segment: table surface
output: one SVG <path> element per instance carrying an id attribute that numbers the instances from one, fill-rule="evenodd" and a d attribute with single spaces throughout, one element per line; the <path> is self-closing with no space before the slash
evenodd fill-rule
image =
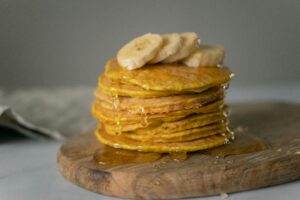
<path id="1" fill-rule="evenodd" d="M 93 193 L 80 188 L 66 181 L 58 172 L 56 164 L 56 154 L 61 143 L 53 140 L 43 141 L 39 141 L 23 137 L 6 129 L 0 129 L 1 138 L 0 141 L 0 200 L 15 200 L 19 199 L 26 200 L 40 199 L 47 200 L 53 200 L 66 199 L 79 200 L 86 199 L 84 200 L 102 199 L 111 200 L 117 198 L 108 197 Z M 230 102 L 236 102 L 257 100 L 266 101 L 270 100 L 294 102 L 300 103 L 300 83 L 297 84 L 264 86 L 256 87 L 252 86 L 234 87 L 231 88 L 227 99 Z M 278 200 L 299 199 L 300 193 L 300 180 L 280 185 L 248 191 L 231 194 L 230 193 L 228 199 L 235 200 L 246 200 L 251 199 L 260 200 L 267 199 Z M 220 196 L 210 197 L 199 198 L 197 199 L 218 200 L 224 198 Z"/>

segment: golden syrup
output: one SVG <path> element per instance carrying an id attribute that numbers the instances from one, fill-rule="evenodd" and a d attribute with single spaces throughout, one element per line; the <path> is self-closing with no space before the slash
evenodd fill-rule
<path id="1" fill-rule="evenodd" d="M 229 88 L 229 82 L 222 84 L 222 88 L 226 90 Z"/>
<path id="2" fill-rule="evenodd" d="M 230 116 L 230 107 L 226 104 L 224 104 L 223 109 L 223 114 L 222 112 L 223 116 L 228 117 Z"/>
<path id="3" fill-rule="evenodd" d="M 204 154 L 213 156 L 217 158 L 223 158 L 227 156 L 234 155 L 246 154 L 249 153 L 261 151 L 268 149 L 268 147 L 266 143 L 261 139 L 256 136 L 253 135 L 248 133 L 238 133 L 233 137 L 236 137 L 234 141 L 227 144 L 226 145 L 203 151 L 201 152 Z"/>
<path id="4" fill-rule="evenodd" d="M 162 155 L 159 153 L 150 153 L 135 151 L 126 150 L 117 148 L 115 148 L 104 145 L 104 146 L 97 150 L 94 154 L 94 161 L 101 165 L 110 166 L 115 166 L 127 164 L 135 164 L 153 162 L 160 159 Z"/>
<path id="5" fill-rule="evenodd" d="M 120 100 L 118 94 L 116 93 L 116 89 L 113 87 L 111 87 L 110 90 L 110 96 L 112 96 L 113 97 L 112 102 L 114 111 L 118 114 L 117 115 L 115 119 L 115 125 L 116 123 L 115 129 L 115 133 L 116 135 L 120 135 L 121 134 L 120 119 L 120 103 L 121 105 Z M 118 82 L 117 84 L 119 85 L 120 83 Z"/>
<path id="6" fill-rule="evenodd" d="M 229 144 L 230 142 L 230 141 L 228 137 L 225 133 L 221 133 L 221 134 L 224 138 L 224 144 Z"/>
<path id="7" fill-rule="evenodd" d="M 117 118 L 116 116 L 115 121 L 116 126 L 115 127 L 115 131 L 116 135 L 120 135 L 121 134 L 120 119 L 120 100 L 118 95 L 114 95 L 113 98 L 113 107 L 117 114 Z"/>
<path id="8" fill-rule="evenodd" d="M 188 156 L 187 152 L 171 152 L 173 153 L 169 153 L 169 157 L 173 160 L 178 162 L 183 161 L 185 161 L 188 157 Z"/>
<path id="9" fill-rule="evenodd" d="M 140 114 L 143 116 L 141 120 L 141 124 L 143 127 L 147 127 L 149 123 L 148 120 L 148 115 L 145 111 L 145 108 L 142 106 L 140 106 Z"/>

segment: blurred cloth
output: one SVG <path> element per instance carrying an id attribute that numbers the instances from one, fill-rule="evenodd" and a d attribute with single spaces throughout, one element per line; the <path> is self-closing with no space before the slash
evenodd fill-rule
<path id="1" fill-rule="evenodd" d="M 41 89 L 33 89 L 11 90 L 0 89 L 0 127 L 3 126 L 11 128 L 23 134 L 33 138 L 51 138 L 59 140 L 72 136 L 74 134 L 90 130 L 96 126 L 96 122 L 92 117 L 90 110 L 91 104 L 94 98 L 93 93 L 94 88 L 90 87 L 59 87 L 61 88 Z"/>

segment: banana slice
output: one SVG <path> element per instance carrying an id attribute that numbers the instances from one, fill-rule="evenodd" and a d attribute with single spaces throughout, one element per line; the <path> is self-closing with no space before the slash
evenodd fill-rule
<path id="1" fill-rule="evenodd" d="M 158 63 L 170 56 L 176 53 L 180 48 L 182 44 L 182 39 L 179 33 L 173 33 L 172 34 L 168 34 L 162 35 L 163 41 L 163 45 L 159 52 L 157 54 L 149 63 L 153 64 Z"/>
<path id="2" fill-rule="evenodd" d="M 226 50 L 223 46 L 213 45 L 200 45 L 196 52 L 195 52 L 187 58 L 182 61 L 182 63 L 190 67 L 215 67 L 219 65 L 222 65 L 225 57 Z"/>
<path id="3" fill-rule="evenodd" d="M 163 40 L 161 36 L 157 34 L 155 34 L 149 33 L 134 39 L 128 43 L 120 49 L 117 55 L 117 59 L 120 65 L 130 70 L 136 69 L 141 67 L 152 59 L 159 51 L 163 43 Z"/>
<path id="4" fill-rule="evenodd" d="M 197 48 L 199 40 L 197 34 L 193 32 L 184 32 L 186 33 L 181 33 L 180 35 L 182 39 L 182 45 L 180 49 L 174 54 L 168 57 L 161 62 L 165 63 L 172 63 L 180 61 L 185 58 L 187 57 L 194 52 Z"/>

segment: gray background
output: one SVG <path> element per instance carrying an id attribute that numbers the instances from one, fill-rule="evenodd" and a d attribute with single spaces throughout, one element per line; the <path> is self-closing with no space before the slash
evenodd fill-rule
<path id="1" fill-rule="evenodd" d="M 102 71 L 104 62 L 114 55 L 123 44 L 134 37 L 149 32 L 164 33 L 168 32 L 197 31 L 204 42 L 223 44 L 228 50 L 226 62 L 237 73 L 228 96 L 230 102 L 236 101 L 275 100 L 300 102 L 300 68 L 299 64 L 300 30 L 300 0 L 257 0 L 253 1 L 233 0 L 180 1 L 170 0 L 135 1 L 115 0 L 106 1 L 74 0 L 0 0 L 0 103 L 4 103 L 1 94 L 11 103 L 15 103 L 14 108 L 23 107 L 42 115 L 36 119 L 44 121 L 54 109 L 50 106 L 57 103 L 65 109 L 70 99 L 83 103 L 76 109 L 63 113 L 64 120 L 67 114 L 79 112 L 76 116 L 84 121 L 90 118 L 88 99 L 92 100 L 92 91 L 89 86 L 96 86 L 97 78 Z M 107 197 L 103 197 L 79 188 L 64 180 L 57 170 L 55 163 L 55 155 L 60 144 L 55 141 L 42 142 L 34 140 L 25 140 L 20 139 L 0 144 L 1 169 L 0 174 L 0 198 L 9 200 L 18 199 L 42 199 L 46 200 L 59 199 L 114 199 Z M 287 184 L 240 193 L 230 194 L 230 200 L 250 199 L 298 199 L 300 181 Z M 59 89 L 61 95 L 66 97 L 61 101 L 60 95 L 53 95 L 56 89 L 33 89 L 2 92 L 1 88 L 46 87 L 63 86 L 72 86 L 67 89 Z M 39 101 L 41 92 L 50 96 L 51 104 L 45 105 L 43 100 Z M 55 118 L 56 123 L 60 124 L 62 120 L 60 116 Z M 221 198 L 217 196 L 202 199 L 212 200 Z M 88 87 L 78 87 L 74 89 L 73 85 L 88 85 Z M 1 131 L 2 136 L 11 134 Z M 37 101 L 42 108 L 36 106 Z M 24 114 L 26 119 L 31 117 Z M 51 127 L 48 122 L 47 127 Z"/>
<path id="2" fill-rule="evenodd" d="M 114 56 L 120 47 L 129 40 L 147 32 L 154 32 L 163 33 L 170 32 L 193 31 L 198 32 L 203 43 L 212 43 L 223 44 L 228 50 L 226 62 L 237 74 L 232 84 L 237 85 L 269 83 L 296 82 L 300 80 L 299 52 L 300 44 L 300 0 L 238 1 L 211 1 L 176 1 L 172 0 L 156 1 L 149 1 L 133 0 L 129 1 L 119 0 L 102 1 L 54 0 L 43 1 L 39 0 L 0 0 L 0 87 L 15 87 L 40 86 L 38 87 L 65 85 L 96 85 L 97 77 L 103 70 L 103 66 L 106 60 Z"/>

